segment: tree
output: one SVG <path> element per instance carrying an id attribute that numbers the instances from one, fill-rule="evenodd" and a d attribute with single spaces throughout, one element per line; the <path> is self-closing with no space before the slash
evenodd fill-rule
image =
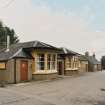
<path id="1" fill-rule="evenodd" d="M 8 34 L 10 37 L 10 45 L 13 44 L 15 44 L 19 42 L 18 36 L 16 34 L 14 30 L 15 29 L 10 29 L 10 28 L 6 26 L 4 27 L 3 23 L 1 21 L 0 24 L 0 49 L 6 47 L 7 37 Z"/>

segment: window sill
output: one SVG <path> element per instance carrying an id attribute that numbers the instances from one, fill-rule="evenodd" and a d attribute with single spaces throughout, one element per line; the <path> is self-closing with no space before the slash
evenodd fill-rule
<path id="1" fill-rule="evenodd" d="M 42 70 L 44 71 L 39 70 L 33 73 L 34 74 L 48 74 L 53 73 L 57 73 L 57 70 Z"/>
<path id="2" fill-rule="evenodd" d="M 67 68 L 64 70 L 78 70 L 78 68 Z"/>

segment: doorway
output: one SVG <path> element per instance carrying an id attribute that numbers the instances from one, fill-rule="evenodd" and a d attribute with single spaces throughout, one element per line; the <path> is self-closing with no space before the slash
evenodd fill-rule
<path id="1" fill-rule="evenodd" d="M 26 61 L 22 60 L 21 63 L 20 73 L 20 77 L 21 81 L 27 81 L 28 79 L 28 61 Z"/>
<path id="2" fill-rule="evenodd" d="M 64 75 L 64 65 L 63 61 L 58 61 L 58 75 Z"/>

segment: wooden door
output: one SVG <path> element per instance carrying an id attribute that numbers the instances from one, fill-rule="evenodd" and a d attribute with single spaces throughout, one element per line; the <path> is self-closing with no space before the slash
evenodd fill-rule
<path id="1" fill-rule="evenodd" d="M 62 61 L 58 61 L 58 73 L 59 75 L 63 75 L 64 73 L 64 69 L 63 62 Z"/>
<path id="2" fill-rule="evenodd" d="M 21 61 L 21 65 L 20 74 L 21 81 L 27 81 L 28 79 L 28 62 L 26 61 Z"/>
<path id="3" fill-rule="evenodd" d="M 88 72 L 88 64 L 86 64 L 86 72 Z"/>

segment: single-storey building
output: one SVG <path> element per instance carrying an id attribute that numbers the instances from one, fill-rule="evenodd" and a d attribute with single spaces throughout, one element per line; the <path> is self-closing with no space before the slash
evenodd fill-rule
<path id="1" fill-rule="evenodd" d="M 79 72 L 82 73 L 88 72 L 88 61 L 84 55 L 79 55 L 80 67 Z"/>
<path id="2" fill-rule="evenodd" d="M 69 75 L 78 74 L 79 72 L 79 65 L 80 67 L 79 63 L 78 54 L 77 53 L 66 48 L 60 48 L 61 51 L 60 52 L 58 56 L 58 74 L 61 75 Z"/>
<path id="3" fill-rule="evenodd" d="M 90 56 L 88 51 L 87 53 L 86 51 L 85 56 L 88 61 L 88 70 L 89 72 L 100 71 L 101 69 L 101 62 L 99 62 L 96 58 L 95 54 L 94 54 L 91 56 Z"/>
<path id="4" fill-rule="evenodd" d="M 9 83 L 16 83 L 25 81 L 38 80 L 48 79 L 52 78 L 56 78 L 57 74 L 57 54 L 59 50 L 55 47 L 45 43 L 38 41 L 32 41 L 30 42 L 19 43 L 17 44 L 11 45 L 9 49 L 2 49 L 0 52 L 0 75 L 2 75 L 0 79 L 2 80 L 3 79 Z"/>

